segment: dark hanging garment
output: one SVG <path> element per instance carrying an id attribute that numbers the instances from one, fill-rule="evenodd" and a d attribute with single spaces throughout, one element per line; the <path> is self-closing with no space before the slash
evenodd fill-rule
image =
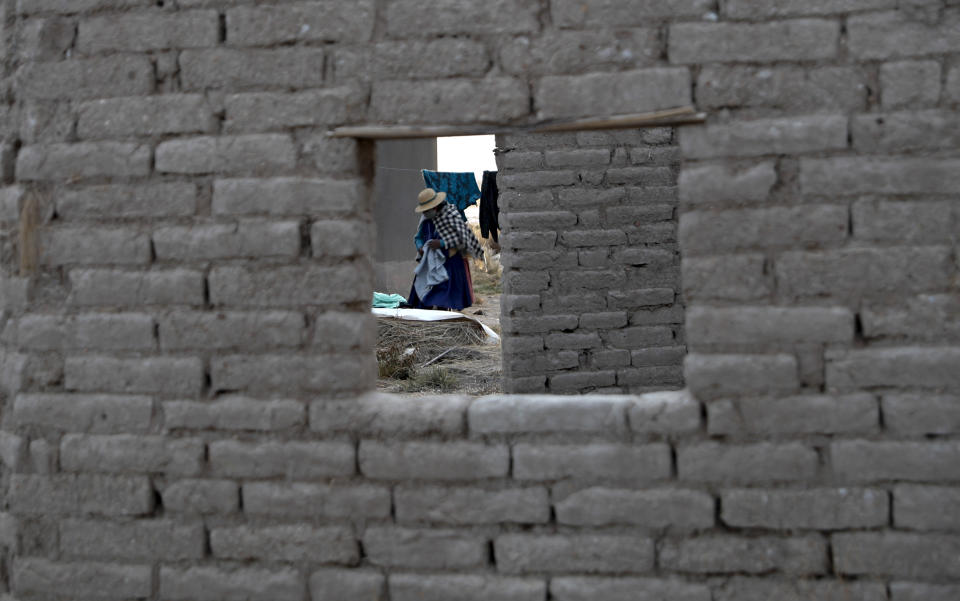
<path id="1" fill-rule="evenodd" d="M 499 224 L 498 221 L 499 210 L 498 201 L 498 190 L 496 178 L 498 172 L 494 171 L 484 171 L 482 180 L 481 195 L 479 209 L 479 219 L 482 238 L 492 237 L 495 242 L 499 242 L 498 237 Z"/>

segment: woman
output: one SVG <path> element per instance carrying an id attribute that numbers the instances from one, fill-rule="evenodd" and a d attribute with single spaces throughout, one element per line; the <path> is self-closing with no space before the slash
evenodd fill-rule
<path id="1" fill-rule="evenodd" d="M 429 188 L 420 192 L 415 212 L 423 214 L 414 240 L 418 250 L 417 261 L 423 260 L 425 251 L 439 250 L 443 255 L 447 278 L 444 282 L 434 285 L 422 299 L 413 285 L 407 302 L 413 308 L 441 308 L 459 311 L 472 305 L 472 296 L 466 256 L 470 255 L 482 259 L 483 251 L 480 243 L 454 207 L 446 202 L 446 194 Z"/>

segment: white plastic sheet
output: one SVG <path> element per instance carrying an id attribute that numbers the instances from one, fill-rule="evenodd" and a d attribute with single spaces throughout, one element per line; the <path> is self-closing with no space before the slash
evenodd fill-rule
<path id="1" fill-rule="evenodd" d="M 472 317 L 458 312 L 421 309 L 401 309 L 373 308 L 372 311 L 376 316 L 388 317 L 405 320 L 416 321 L 468 320 L 477 323 L 487 335 L 486 344 L 497 344 L 500 339 L 499 335 L 487 326 L 476 319 Z"/>

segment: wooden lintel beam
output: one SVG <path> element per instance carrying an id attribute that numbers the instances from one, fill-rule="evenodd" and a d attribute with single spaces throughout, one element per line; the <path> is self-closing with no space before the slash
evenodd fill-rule
<path id="1" fill-rule="evenodd" d="M 385 139 L 401 139 L 520 133 L 540 133 L 663 126 L 701 123 L 706 120 L 706 114 L 697 112 L 694 107 L 688 106 L 660 111 L 627 115 L 559 121 L 542 122 L 526 125 L 432 125 L 362 125 L 338 127 L 328 132 L 328 136 L 338 138 Z"/>

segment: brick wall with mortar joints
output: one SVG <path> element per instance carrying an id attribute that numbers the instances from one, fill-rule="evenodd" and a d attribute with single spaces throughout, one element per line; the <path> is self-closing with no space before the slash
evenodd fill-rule
<path id="1" fill-rule="evenodd" d="M 345 17 L 333 2 L 259 4 L 221 0 L 6 0 L 2 164 L 1 382 L 4 394 L 0 451 L 5 504 L 0 516 L 4 592 L 17 599 L 83 598 L 214 599 L 447 598 L 560 599 L 656 597 L 710 601 L 757 598 L 908 601 L 956 599 L 958 442 L 956 188 L 960 68 L 954 3 L 863 0 L 644 3 L 572 0 L 426 4 L 413 1 L 353 4 Z M 680 127 L 679 232 L 689 348 L 684 377 L 696 401 L 673 397 L 402 401 L 330 400 L 332 383 L 305 374 L 341 379 L 329 363 L 314 371 L 313 349 L 289 343 L 312 308 L 289 275 L 331 259 L 286 256 L 282 240 L 264 249 L 261 235 L 300 222 L 299 249 L 328 242 L 308 200 L 323 199 L 322 221 L 346 222 L 333 208 L 365 180 L 368 158 L 322 137 L 325 127 L 354 121 L 504 123 L 533 114 L 554 118 L 669 108 L 691 101 L 712 114 L 706 127 Z M 42 264 L 29 278 L 18 275 L 19 212 L 32 196 L 40 202 Z M 368 348 L 361 323 L 338 316 L 365 312 L 341 299 L 314 317 L 330 322 L 330 339 Z M 240 390 L 203 388 L 204 356 Z M 352 286 L 354 271 L 313 273 L 339 292 Z M 196 321 L 218 318 L 202 348 L 193 348 Z M 225 312 L 206 302 L 203 280 L 224 294 Z M 514 491 L 478 505 L 476 489 Z M 249 336 L 248 313 L 271 326 Z M 158 184 L 195 187 L 195 209 L 188 194 Z M 173 336 L 165 347 L 162 319 L 169 315 Z M 216 43 L 210 43 L 210 12 L 217 14 Z M 103 234 L 94 245 L 79 232 Z"/>
<path id="2" fill-rule="evenodd" d="M 502 308 L 504 387 L 506 391 L 532 393 L 636 392 L 683 387 L 682 365 L 685 354 L 677 229 L 677 179 L 679 151 L 672 128 L 642 130 L 499 136 L 497 145 L 504 274 Z"/>

